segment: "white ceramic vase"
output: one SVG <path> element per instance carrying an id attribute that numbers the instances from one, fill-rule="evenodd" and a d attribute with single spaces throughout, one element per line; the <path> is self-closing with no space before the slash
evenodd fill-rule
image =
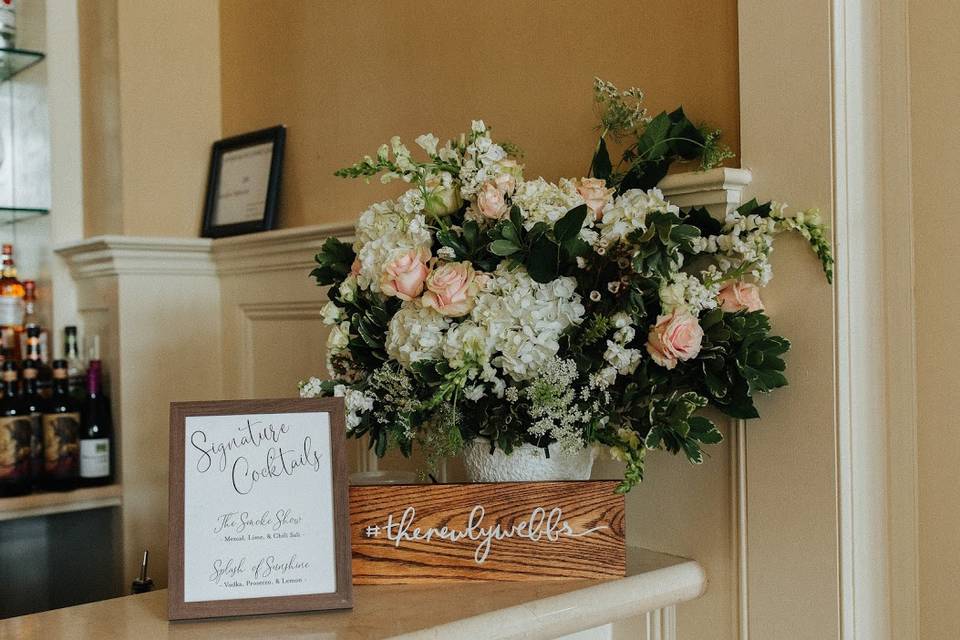
<path id="1" fill-rule="evenodd" d="M 477 438 L 466 444 L 463 454 L 464 465 L 470 482 L 506 482 L 572 480 L 589 480 L 596 453 L 596 447 L 591 446 L 572 454 L 564 452 L 554 443 L 549 446 L 549 458 L 545 454 L 543 448 L 528 444 L 516 448 L 507 456 L 499 447 L 490 454 L 490 441 L 484 438 Z"/>

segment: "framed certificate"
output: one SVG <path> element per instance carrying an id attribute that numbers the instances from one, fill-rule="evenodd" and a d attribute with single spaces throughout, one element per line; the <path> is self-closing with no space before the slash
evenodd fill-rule
<path id="1" fill-rule="evenodd" d="M 202 231 L 202 237 L 220 237 L 269 230 L 275 227 L 285 141 L 285 128 L 282 125 L 221 140 L 213 144 Z"/>
<path id="2" fill-rule="evenodd" d="M 171 403 L 170 417 L 169 574 L 168 613 L 170 620 L 253 614 L 348 608 L 352 607 L 348 488 L 343 401 L 339 398 Z"/>

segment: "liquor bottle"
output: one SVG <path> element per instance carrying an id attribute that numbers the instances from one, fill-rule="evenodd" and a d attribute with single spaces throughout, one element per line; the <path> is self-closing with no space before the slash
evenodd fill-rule
<path id="1" fill-rule="evenodd" d="M 64 327 L 64 356 L 68 365 L 69 392 L 75 398 L 82 399 L 85 394 L 85 368 L 81 359 L 79 351 L 79 342 L 77 332 L 77 327 L 72 325 Z"/>
<path id="2" fill-rule="evenodd" d="M 86 373 L 86 397 L 83 404 L 80 438 L 80 484 L 86 486 L 106 485 L 113 482 L 112 440 L 113 436 L 112 421 L 109 403 L 102 391 L 102 363 L 98 360 L 91 360 Z"/>
<path id="3" fill-rule="evenodd" d="M 28 358 L 27 353 L 27 335 L 26 328 L 31 325 L 39 326 L 39 361 L 46 363 L 47 361 L 45 354 L 48 350 L 48 333 L 37 311 L 36 292 L 36 283 L 32 280 L 23 280 L 25 294 L 23 300 L 23 312 L 22 325 L 18 333 L 18 338 L 20 353 L 24 359 Z"/>
<path id="4" fill-rule="evenodd" d="M 21 373 L 22 381 L 22 396 L 23 406 L 31 421 L 31 476 L 34 486 L 39 486 L 42 481 L 44 469 L 43 444 L 43 436 L 41 416 L 44 402 L 38 391 L 37 380 L 40 362 L 31 359 L 23 360 Z M 33 330 L 32 326 L 28 332 Z"/>
<path id="5" fill-rule="evenodd" d="M 8 357 L 15 360 L 19 359 L 19 344 L 17 343 L 18 333 L 23 324 L 23 299 L 25 295 L 25 288 L 17 277 L 17 272 L 13 259 L 13 246 L 5 243 L 2 247 L 2 275 L 0 275 L 0 345 L 8 351 Z"/>
<path id="6" fill-rule="evenodd" d="M 2 388 L 4 396 L 0 404 L 0 496 L 22 495 L 28 493 L 32 487 L 31 466 L 31 422 L 24 409 L 18 388 L 16 362 L 6 361 L 2 367 Z"/>
<path id="7" fill-rule="evenodd" d="M 79 477 L 79 446 L 80 414 L 75 400 L 69 395 L 69 383 L 67 375 L 67 361 L 61 359 L 53 361 L 53 392 L 51 397 L 45 402 L 41 418 L 44 437 L 44 487 L 53 490 L 71 490 L 77 486 Z"/>
<path id="8" fill-rule="evenodd" d="M 43 330 L 39 325 L 31 323 L 25 327 L 23 334 L 25 338 L 23 347 L 24 363 L 31 361 L 36 371 L 35 385 L 39 394 L 43 397 L 49 397 L 52 391 L 51 386 L 52 371 L 45 363 L 42 356 L 42 341 Z"/>

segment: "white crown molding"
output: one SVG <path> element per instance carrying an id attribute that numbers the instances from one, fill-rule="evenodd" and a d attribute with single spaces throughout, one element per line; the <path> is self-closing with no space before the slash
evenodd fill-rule
<path id="1" fill-rule="evenodd" d="M 211 240 L 207 239 L 192 239 L 157 237 L 137 237 L 106 235 L 66 244 L 56 248 L 55 252 L 66 261 L 75 279 L 137 274 L 191 275 L 215 275 L 216 271 L 210 255 Z"/>
<path id="2" fill-rule="evenodd" d="M 212 247 L 213 257 L 218 273 L 225 275 L 234 275 L 255 272 L 305 268 L 313 263 L 313 258 L 325 240 L 330 237 L 347 238 L 354 234 L 353 224 L 325 224 L 264 232 L 214 240 Z"/>
<path id="3" fill-rule="evenodd" d="M 218 239 L 153 237 L 134 237 L 114 235 L 99 236 L 63 245 L 56 249 L 56 253 L 65 260 L 76 279 L 136 274 L 237 276 L 243 274 L 306 268 L 312 264 L 313 258 L 328 237 L 349 238 L 355 233 L 351 223 L 338 223 L 307 226 Z M 752 178 L 749 169 L 717 168 L 707 171 L 672 174 L 662 180 L 659 187 L 673 203 L 683 207 L 740 204 L 742 191 Z"/>
<path id="4" fill-rule="evenodd" d="M 719 167 L 714 169 L 673 174 L 667 176 L 657 185 L 672 204 L 682 207 L 740 204 L 742 190 L 751 183 L 752 177 L 750 170 L 738 168 Z"/>

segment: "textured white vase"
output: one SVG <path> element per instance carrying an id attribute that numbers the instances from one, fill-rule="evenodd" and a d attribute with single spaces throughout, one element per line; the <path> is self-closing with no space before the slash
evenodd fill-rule
<path id="1" fill-rule="evenodd" d="M 508 456 L 498 447 L 491 455 L 490 450 L 490 441 L 484 438 L 478 438 L 466 444 L 463 454 L 464 465 L 470 482 L 504 482 L 570 480 L 589 480 L 596 453 L 596 447 L 591 446 L 574 453 L 565 453 L 554 443 L 549 446 L 549 459 L 542 448 L 527 444 L 514 449 Z"/>

